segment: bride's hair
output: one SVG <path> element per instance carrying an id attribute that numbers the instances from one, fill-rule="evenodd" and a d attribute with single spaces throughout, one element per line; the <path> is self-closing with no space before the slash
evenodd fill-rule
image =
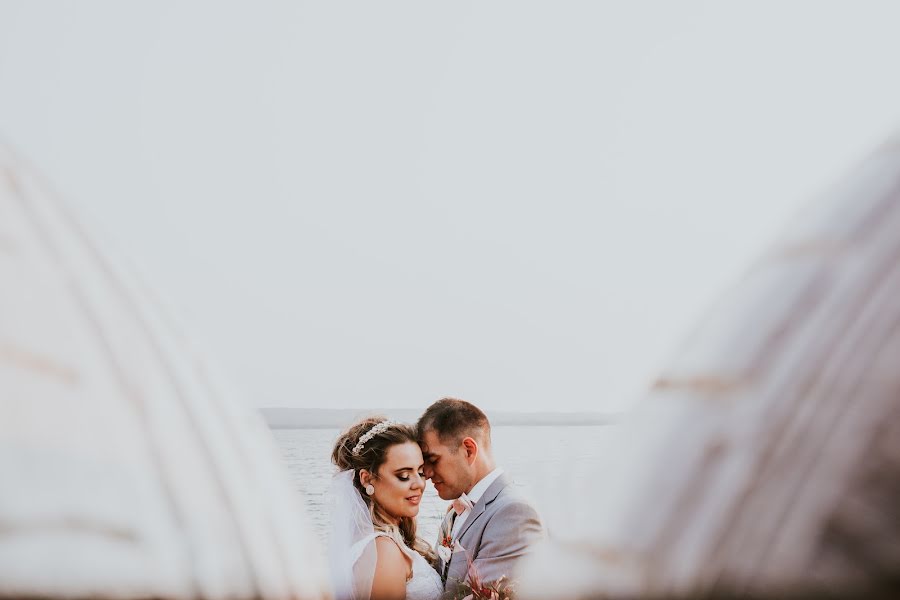
<path id="1" fill-rule="evenodd" d="M 419 553 L 432 563 L 436 562 L 436 557 L 429 544 L 416 536 L 416 519 L 412 517 L 401 517 L 399 526 L 392 523 L 382 507 L 366 494 L 359 478 L 360 470 L 366 469 L 374 476 L 378 477 L 378 471 L 385 461 L 387 452 L 391 446 L 410 442 L 417 443 L 416 429 L 411 425 L 394 423 L 368 440 L 357 455 L 353 451 L 363 436 L 375 426 L 388 419 L 380 416 L 372 416 L 361 420 L 352 425 L 338 437 L 333 448 L 331 459 L 340 471 L 353 469 L 353 484 L 369 509 L 373 525 L 376 530 L 385 532 Z"/>

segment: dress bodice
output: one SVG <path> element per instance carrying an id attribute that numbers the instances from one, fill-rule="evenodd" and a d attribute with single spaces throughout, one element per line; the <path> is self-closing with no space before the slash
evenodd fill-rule
<path id="1" fill-rule="evenodd" d="M 413 576 L 407 583 L 407 600 L 436 600 L 443 594 L 443 586 L 440 576 L 437 572 L 422 555 L 415 551 L 411 551 Z"/>

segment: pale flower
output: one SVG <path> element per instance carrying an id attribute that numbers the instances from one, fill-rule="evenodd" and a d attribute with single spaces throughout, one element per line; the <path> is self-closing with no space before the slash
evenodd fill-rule
<path id="1" fill-rule="evenodd" d="M 444 546 L 440 546 L 437 548 L 438 554 L 442 561 L 446 563 L 450 560 L 452 552 L 451 553 L 451 548 Z"/>

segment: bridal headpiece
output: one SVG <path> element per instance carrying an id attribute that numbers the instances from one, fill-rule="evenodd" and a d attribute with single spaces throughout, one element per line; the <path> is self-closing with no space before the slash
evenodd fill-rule
<path id="1" fill-rule="evenodd" d="M 367 442 L 377 435 L 383 433 L 392 426 L 398 424 L 398 422 L 387 420 L 379 423 L 374 426 L 362 436 L 352 450 L 352 454 L 355 456 L 359 455 Z"/>

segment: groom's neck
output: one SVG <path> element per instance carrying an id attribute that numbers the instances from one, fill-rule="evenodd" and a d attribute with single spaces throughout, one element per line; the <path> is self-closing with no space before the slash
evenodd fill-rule
<path id="1" fill-rule="evenodd" d="M 471 492 L 472 488 L 485 477 L 493 471 L 496 467 L 494 460 L 491 458 L 483 457 L 485 458 L 479 458 L 474 464 L 475 470 L 473 479 L 475 479 L 471 487 L 467 492 Z"/>

